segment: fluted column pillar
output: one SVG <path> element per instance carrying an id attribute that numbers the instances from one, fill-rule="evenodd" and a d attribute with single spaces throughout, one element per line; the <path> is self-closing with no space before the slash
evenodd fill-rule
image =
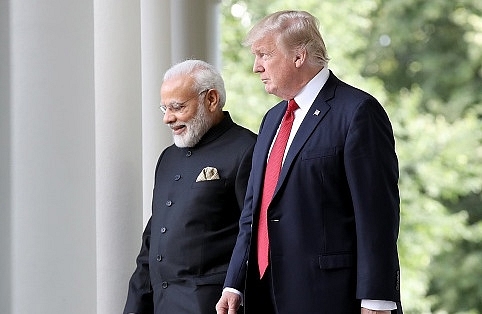
<path id="1" fill-rule="evenodd" d="M 145 225 L 151 213 L 152 194 L 154 179 L 154 173 L 157 160 L 162 149 L 172 144 L 172 136 L 170 130 L 162 122 L 163 117 L 159 107 L 160 105 L 160 88 L 163 74 L 171 66 L 171 38 L 170 34 L 171 26 L 171 16 L 165 12 L 170 12 L 170 7 L 169 0 L 141 0 L 141 29 L 142 83 L 142 130 L 143 180 L 143 226 Z M 139 242 L 136 248 L 140 248 L 140 235 L 138 235 Z"/>
<path id="2" fill-rule="evenodd" d="M 9 294 L 9 300 L 2 304 L 1 311 L 14 314 L 45 313 L 96 313 L 96 236 L 95 123 L 93 14 L 91 1 L 48 0 L 44 1 L 14 0 L 0 2 L 8 7 L 9 23 L 7 28 L 9 41 L 1 43 L 9 46 L 7 74 L 9 85 L 7 105 L 7 129 L 8 143 L 2 150 L 8 151 L 8 161 L 2 160 L 2 169 L 8 163 L 9 170 L 8 177 L 2 177 L 2 191 L 7 183 L 9 245 L 9 251 L 2 250 L 1 256 L 9 255 L 9 281 L 0 280 L 3 289 Z"/>
<path id="3" fill-rule="evenodd" d="M 141 49 L 141 16 L 140 1 L 94 0 L 94 33 L 95 115 L 95 164 L 96 200 L 95 204 L 96 220 L 96 267 L 97 313 L 121 313 L 127 287 L 128 277 L 133 268 L 133 260 L 138 248 L 139 231 L 142 227 L 143 182 L 142 177 L 142 122 Z"/>
<path id="4" fill-rule="evenodd" d="M 182 0 L 150 0 L 128 1 L 107 0 L 81 1 L 51 0 L 0 0 L 0 159 L 0 303 L 2 312 L 14 314 L 87 313 L 120 313 L 125 301 L 128 280 L 134 268 L 143 228 L 150 214 L 154 171 L 157 158 L 164 147 L 172 143 L 171 132 L 163 125 L 159 105 L 159 90 L 163 73 L 173 63 L 193 56 L 219 65 L 216 18 L 218 1 L 199 0 L 207 6 L 193 14 L 193 6 Z M 202 44 L 192 44 L 188 39 L 204 37 Z M 184 24 L 182 34 L 177 28 L 181 20 Z M 198 0 L 190 4 L 199 5 Z"/>
<path id="5" fill-rule="evenodd" d="M 10 66 L 10 10 L 8 1 L 0 1 L 0 44 L 0 84 L 0 183 L 0 253 L 0 286 L 0 303 L 6 313 L 12 313 L 11 302 L 11 270 L 12 259 L 11 254 L 11 179 L 11 118 L 10 101 L 11 97 Z"/>
<path id="6" fill-rule="evenodd" d="M 219 10 L 220 0 L 177 0 L 172 2 L 171 14 L 172 22 L 172 51 L 173 61 L 176 62 L 192 58 L 201 59 L 213 64 L 219 69 L 221 65 L 221 54 L 219 36 Z"/>

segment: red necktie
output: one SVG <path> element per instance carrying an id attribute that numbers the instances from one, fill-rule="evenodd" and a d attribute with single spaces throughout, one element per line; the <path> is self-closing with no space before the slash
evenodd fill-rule
<path id="1" fill-rule="evenodd" d="M 267 163 L 264 180 L 258 228 L 257 247 L 258 264 L 261 278 L 263 277 L 269 262 L 268 251 L 269 253 L 269 242 L 267 224 L 267 210 L 274 193 L 275 188 L 277 184 L 282 165 L 284 154 L 293 123 L 294 119 L 294 111 L 299 107 L 293 99 L 289 101 L 289 102 L 275 141 L 272 147 Z"/>

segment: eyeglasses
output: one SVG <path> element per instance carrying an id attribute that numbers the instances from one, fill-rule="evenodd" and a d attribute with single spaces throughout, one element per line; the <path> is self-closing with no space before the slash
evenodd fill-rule
<path id="1" fill-rule="evenodd" d="M 182 113 L 187 106 L 186 104 L 193 99 L 197 97 L 198 97 L 204 93 L 206 93 L 210 89 L 206 89 L 189 99 L 183 102 L 179 103 L 174 102 L 168 105 L 160 105 L 160 108 L 164 115 L 167 111 L 168 110 L 174 114 L 178 114 Z"/>

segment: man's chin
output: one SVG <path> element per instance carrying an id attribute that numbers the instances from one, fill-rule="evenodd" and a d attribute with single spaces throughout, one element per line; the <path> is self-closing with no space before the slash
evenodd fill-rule
<path id="1" fill-rule="evenodd" d="M 174 135 L 173 137 L 174 143 L 177 147 L 182 148 L 187 147 L 187 145 L 183 138 L 180 136 Z"/>
<path id="2" fill-rule="evenodd" d="M 193 147 L 200 141 L 192 138 L 187 138 L 184 136 L 174 135 L 173 137 L 175 145 L 180 148 Z"/>
<path id="3" fill-rule="evenodd" d="M 265 86 L 265 91 L 269 94 L 276 95 L 275 92 L 275 90 L 271 85 L 267 84 Z"/>

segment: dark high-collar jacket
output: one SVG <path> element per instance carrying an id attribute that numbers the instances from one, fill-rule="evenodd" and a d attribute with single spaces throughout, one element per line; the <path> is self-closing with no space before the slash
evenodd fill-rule
<path id="1" fill-rule="evenodd" d="M 194 148 L 179 148 L 173 145 L 165 149 L 160 157 L 156 168 L 152 207 L 152 215 L 144 231 L 141 250 L 137 260 L 137 267 L 129 283 L 129 291 L 124 313 L 213 313 L 215 305 L 221 294 L 224 279 L 238 231 L 238 223 L 244 200 L 251 162 L 253 148 L 256 138 L 255 134 L 233 122 L 229 114 L 225 111 L 225 117 L 220 123 L 210 129 Z M 219 179 L 209 180 L 197 179 L 205 167 L 217 168 Z"/>

